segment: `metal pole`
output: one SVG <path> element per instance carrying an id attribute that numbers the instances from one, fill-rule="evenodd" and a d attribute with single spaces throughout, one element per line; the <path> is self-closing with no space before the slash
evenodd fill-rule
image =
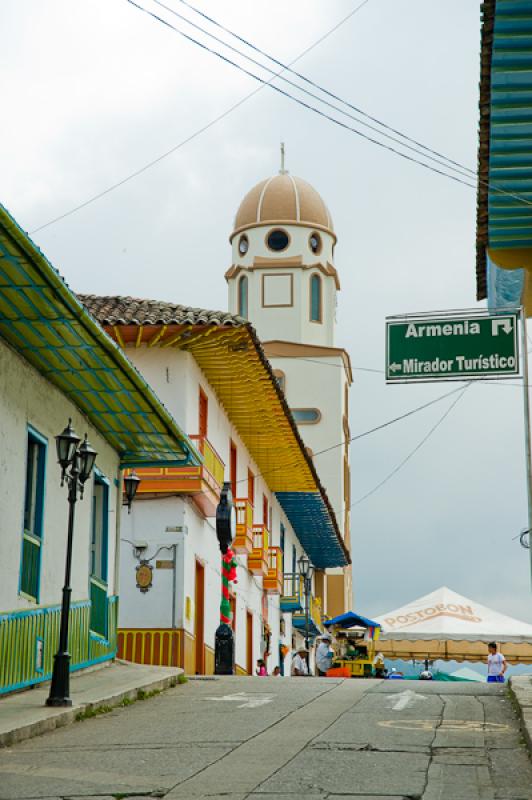
<path id="1" fill-rule="evenodd" d="M 310 582 L 308 578 L 304 578 L 305 586 L 305 642 L 307 666 L 308 670 L 308 674 L 310 674 L 310 663 L 309 640 L 309 608 L 310 586 Z"/>
<path id="2" fill-rule="evenodd" d="M 525 436 L 526 463 L 527 485 L 529 543 L 532 544 L 532 478 L 531 455 L 532 451 L 531 442 L 530 410 L 529 389 L 528 353 L 527 340 L 527 330 L 526 315 L 524 307 L 522 305 L 520 310 L 521 324 L 521 333 L 523 365 L 523 390 L 524 412 Z M 530 574 L 532 583 L 532 546 L 529 550 L 530 558 Z"/>
<path id="3" fill-rule="evenodd" d="M 72 702 L 69 695 L 70 661 L 70 656 L 68 652 L 69 618 L 71 591 L 70 587 L 74 522 L 75 518 L 75 504 L 77 500 L 78 480 L 79 471 L 75 461 L 68 479 L 69 485 L 68 500 L 69 506 L 68 531 L 64 586 L 63 589 L 59 641 L 59 647 L 54 659 L 54 665 L 49 696 L 46 701 L 47 706 L 71 706 Z"/>

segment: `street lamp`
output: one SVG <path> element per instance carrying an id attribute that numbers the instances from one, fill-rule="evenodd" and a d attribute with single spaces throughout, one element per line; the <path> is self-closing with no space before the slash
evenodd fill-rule
<path id="1" fill-rule="evenodd" d="M 69 508 L 65 579 L 63 588 L 58 652 L 55 655 L 50 692 L 45 704 L 49 706 L 71 706 L 72 702 L 69 696 L 70 656 L 68 648 L 69 617 L 71 593 L 70 585 L 75 505 L 79 494 L 82 499 L 84 485 L 92 473 L 97 454 L 88 442 L 86 434 L 82 444 L 78 447 L 80 439 L 76 434 L 69 419 L 68 426 L 56 438 L 57 459 L 61 467 L 61 487 L 67 482 Z"/>
<path id="2" fill-rule="evenodd" d="M 307 666 L 310 674 L 309 633 L 309 623 L 310 601 L 311 585 L 314 568 L 309 559 L 305 554 L 302 554 L 298 560 L 298 567 L 300 576 L 303 580 L 305 600 L 305 642 Z"/>
<path id="3" fill-rule="evenodd" d="M 131 511 L 131 505 L 134 499 L 141 481 L 133 469 L 131 473 L 124 477 L 124 486 L 126 497 L 126 504 L 128 508 L 128 513 L 132 512 Z"/>

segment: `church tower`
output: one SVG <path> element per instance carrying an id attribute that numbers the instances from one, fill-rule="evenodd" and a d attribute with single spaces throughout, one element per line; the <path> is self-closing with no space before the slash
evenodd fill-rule
<path id="1" fill-rule="evenodd" d="M 333 262 L 336 238 L 330 213 L 319 193 L 303 179 L 290 175 L 284 167 L 283 147 L 280 173 L 258 183 L 243 199 L 237 212 L 230 240 L 232 245 L 232 265 L 226 273 L 229 295 L 229 310 L 251 321 L 256 329 L 295 419 L 330 501 L 346 543 L 350 548 L 350 493 L 348 395 L 352 379 L 349 353 L 335 345 L 336 297 L 341 285 Z M 323 583 L 320 593 L 325 602 L 327 614 L 333 616 L 352 608 L 351 568 L 327 571 L 327 576 L 318 576 Z"/>

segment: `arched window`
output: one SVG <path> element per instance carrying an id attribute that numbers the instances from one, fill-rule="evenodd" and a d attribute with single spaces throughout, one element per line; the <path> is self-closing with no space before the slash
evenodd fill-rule
<path id="1" fill-rule="evenodd" d="M 247 319 L 248 315 L 248 280 L 246 276 L 242 276 L 239 280 L 238 285 L 238 314 L 243 318 Z"/>
<path id="2" fill-rule="evenodd" d="M 322 281 L 320 276 L 316 274 L 312 274 L 310 281 L 310 321 L 321 323 L 322 321 Z"/>
<path id="3" fill-rule="evenodd" d="M 286 386 L 286 378 L 285 374 L 282 370 L 274 369 L 273 373 L 279 386 L 283 392 L 285 392 Z"/>

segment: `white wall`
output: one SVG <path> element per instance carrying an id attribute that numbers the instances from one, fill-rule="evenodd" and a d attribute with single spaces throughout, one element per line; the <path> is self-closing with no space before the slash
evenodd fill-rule
<path id="1" fill-rule="evenodd" d="M 228 280 L 229 310 L 233 313 L 238 313 L 238 281 L 243 274 L 248 278 L 248 317 L 256 329 L 260 338 L 265 341 L 277 339 L 334 347 L 335 339 L 336 286 L 333 277 L 325 275 L 311 265 L 332 263 L 333 237 L 326 233 L 320 232 L 323 244 L 321 253 L 315 256 L 309 248 L 309 236 L 313 229 L 300 226 L 279 226 L 289 234 L 291 241 L 287 249 L 281 253 L 274 253 L 266 247 L 265 239 L 272 227 L 265 225 L 245 231 L 249 241 L 249 249 L 244 257 L 239 254 L 237 248 L 237 236 L 233 241 L 233 264 L 245 268 Z M 293 307 L 263 307 L 263 277 L 277 273 L 292 275 L 293 285 Z M 310 282 L 312 274 L 319 274 L 322 280 L 322 323 L 310 322 Z M 284 267 L 283 262 L 294 257 L 301 257 L 304 267 Z M 252 266 L 256 257 L 271 259 L 273 264 L 258 268 Z"/>
<path id="2" fill-rule="evenodd" d="M 125 539 L 133 541 L 144 540 L 149 543 L 148 555 L 152 555 L 160 545 L 177 543 L 178 561 L 177 576 L 177 597 L 174 616 L 175 626 L 194 633 L 194 604 L 195 560 L 201 561 L 205 569 L 205 643 L 213 648 L 215 630 L 218 625 L 221 587 L 221 558 L 215 531 L 215 519 L 205 519 L 190 500 L 180 497 L 145 499 L 141 497 L 132 505 L 132 513 L 123 517 L 121 539 L 121 580 L 120 627 L 170 627 L 172 620 L 172 570 L 154 570 L 153 588 L 143 595 L 136 586 L 135 567 L 138 563 L 131 546 Z M 303 550 L 274 494 L 270 490 L 207 380 L 190 354 L 169 348 L 128 347 L 126 353 L 150 384 L 183 429 L 190 434 L 198 433 L 199 386 L 208 396 L 208 439 L 225 463 L 225 479 L 229 481 L 229 461 L 230 439 L 237 445 L 237 497 L 247 497 L 247 467 L 255 474 L 255 497 L 254 522 L 262 522 L 262 494 L 266 494 L 272 513 L 271 546 L 280 546 L 280 523 L 285 527 L 286 572 L 291 571 L 292 545 L 296 545 L 296 559 L 302 554 Z M 246 668 L 246 610 L 252 611 L 254 618 L 254 659 L 261 657 L 262 619 L 262 580 L 247 573 L 245 556 L 239 555 L 238 582 L 234 588 L 236 596 L 236 663 Z M 269 671 L 278 663 L 279 627 L 280 618 L 279 595 L 268 597 L 268 614 L 272 635 Z M 286 615 L 284 643 L 291 646 L 291 615 Z M 186 526 L 187 533 L 167 533 L 166 527 Z M 188 619 L 185 613 L 186 597 L 190 598 L 191 615 Z M 163 550 L 157 558 L 170 559 L 173 554 Z M 290 656 L 286 666 L 289 672 Z"/>
<path id="3" fill-rule="evenodd" d="M 117 454 L 98 433 L 79 410 L 56 388 L 0 340 L 0 610 L 18 610 L 35 607 L 35 603 L 18 595 L 20 571 L 26 474 L 26 453 L 28 424 L 47 440 L 43 529 L 41 556 L 40 605 L 60 604 L 64 577 L 68 516 L 67 487 L 60 488 L 60 469 L 56 459 L 55 435 L 61 432 L 71 416 L 73 426 L 79 437 L 88 432 L 89 441 L 98 453 L 96 465 L 110 481 L 109 506 L 109 542 L 108 559 L 109 595 L 118 592 L 115 577 L 115 549 L 120 512 L 118 504 L 119 490 L 115 483 L 119 476 L 119 460 Z M 72 601 L 87 599 L 88 593 L 92 482 L 85 485 L 85 498 L 76 503 L 76 511 L 72 566 Z"/>

